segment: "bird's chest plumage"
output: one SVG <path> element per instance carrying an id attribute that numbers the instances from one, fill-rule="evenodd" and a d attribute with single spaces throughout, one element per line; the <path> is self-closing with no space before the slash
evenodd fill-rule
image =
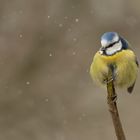
<path id="1" fill-rule="evenodd" d="M 135 61 L 135 56 L 133 52 L 134 51 L 128 50 L 123 50 L 111 56 L 102 55 L 98 52 L 95 57 L 94 59 L 93 66 L 91 66 L 91 71 L 93 68 L 93 71 L 95 79 L 97 79 L 101 82 L 103 83 L 104 79 L 108 76 L 108 72 L 110 68 L 110 66 L 113 66 L 114 80 L 115 85 L 120 86 L 118 87 L 123 87 L 124 85 L 128 86 L 132 84 L 135 81 L 137 73 L 137 67 Z"/>

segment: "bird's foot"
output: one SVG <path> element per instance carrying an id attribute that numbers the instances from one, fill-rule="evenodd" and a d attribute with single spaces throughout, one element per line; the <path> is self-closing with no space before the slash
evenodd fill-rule
<path id="1" fill-rule="evenodd" d="M 108 103 L 115 103 L 117 99 L 117 95 L 116 94 L 109 97 L 108 98 Z"/>
<path id="2" fill-rule="evenodd" d="M 110 82 L 114 81 L 114 78 L 112 77 L 110 77 L 104 80 L 105 85 L 106 84 L 110 83 Z"/>

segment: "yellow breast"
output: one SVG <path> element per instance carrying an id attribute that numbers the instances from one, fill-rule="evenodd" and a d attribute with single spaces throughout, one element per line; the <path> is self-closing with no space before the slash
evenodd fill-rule
<path id="1" fill-rule="evenodd" d="M 137 74 L 137 68 L 138 70 L 135 60 L 136 62 L 136 58 L 135 55 L 133 51 L 128 49 L 129 50 L 123 50 L 111 56 L 109 56 L 101 55 L 98 51 L 95 55 L 92 63 L 90 69 L 90 73 L 93 79 L 98 82 L 103 84 L 104 79 L 108 76 L 108 65 L 113 63 L 114 64 L 115 64 L 117 68 L 116 73 L 116 79 L 115 84 L 120 87 L 123 87 L 125 84 L 127 87 L 130 86 L 136 80 Z"/>
<path id="2" fill-rule="evenodd" d="M 100 56 L 100 57 L 104 63 L 110 63 L 115 62 L 116 63 L 124 61 L 133 60 L 135 59 L 135 55 L 132 50 L 123 50 L 111 56 L 101 55 L 99 53 L 98 51 L 96 55 L 98 56 L 99 54 Z"/>

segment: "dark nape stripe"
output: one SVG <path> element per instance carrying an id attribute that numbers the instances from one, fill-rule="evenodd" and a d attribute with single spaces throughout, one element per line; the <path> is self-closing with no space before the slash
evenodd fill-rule
<path id="1" fill-rule="evenodd" d="M 122 47 L 122 49 L 125 49 L 123 50 L 128 49 L 128 43 L 125 41 L 126 40 L 121 37 Z"/>

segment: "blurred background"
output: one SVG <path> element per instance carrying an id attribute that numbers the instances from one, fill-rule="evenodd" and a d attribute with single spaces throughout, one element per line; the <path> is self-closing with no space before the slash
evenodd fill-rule
<path id="1" fill-rule="evenodd" d="M 139 59 L 140 51 L 139 44 L 140 46 L 140 14 L 139 1 L 111 0 L 55 0 L 11 0 L 0 0 L 0 139 L 3 140 L 83 140 L 115 140 L 116 138 L 113 127 L 111 117 L 109 113 L 106 98 L 106 90 L 99 87 L 91 80 L 89 73 L 89 69 L 93 56 L 100 46 L 100 36 L 107 31 L 116 31 L 127 39 L 131 44 Z M 123 126 L 126 133 L 127 140 L 139 139 L 140 135 L 139 131 L 140 129 L 139 121 L 140 115 L 139 104 L 140 95 L 139 93 L 140 89 L 139 85 L 140 79 L 138 78 L 133 94 L 129 95 L 126 90 L 121 90 L 122 94 L 118 94 L 118 106 Z"/>

